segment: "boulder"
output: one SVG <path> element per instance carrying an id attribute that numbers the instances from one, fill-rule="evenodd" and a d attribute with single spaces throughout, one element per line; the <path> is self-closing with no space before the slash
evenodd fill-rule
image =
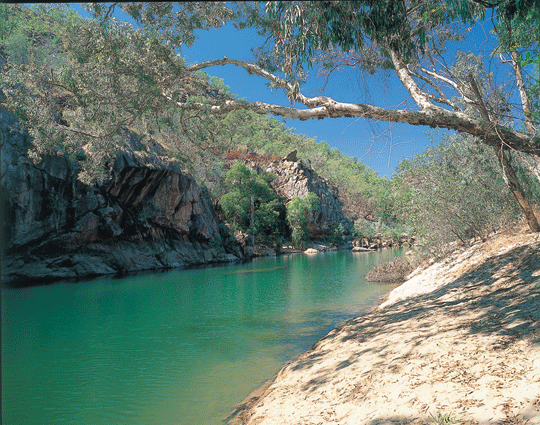
<path id="1" fill-rule="evenodd" d="M 356 246 L 351 250 L 354 252 L 372 252 L 375 250 L 373 249 L 368 248 L 357 246 Z"/>
<path id="2" fill-rule="evenodd" d="M 297 150 L 294 150 L 291 152 L 283 158 L 283 161 L 297 162 Z"/>
<path id="3" fill-rule="evenodd" d="M 236 240 L 240 246 L 244 256 L 248 258 L 253 256 L 254 248 L 254 240 L 253 236 L 243 232 L 239 231 L 235 231 L 234 236 Z"/>

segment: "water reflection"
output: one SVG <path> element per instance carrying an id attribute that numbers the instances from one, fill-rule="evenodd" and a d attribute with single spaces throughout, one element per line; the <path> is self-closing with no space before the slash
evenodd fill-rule
<path id="1" fill-rule="evenodd" d="M 99 279 L 88 282 L 54 284 L 49 286 L 2 290 L 2 346 L 3 412 L 4 424 L 219 424 L 234 405 L 279 370 L 282 365 L 297 356 L 334 327 L 372 305 L 392 287 L 386 285 L 365 283 L 363 277 L 374 262 L 392 258 L 398 252 L 369 253 L 334 252 L 313 256 L 295 255 L 259 259 L 245 264 L 132 276 L 121 279 Z"/>

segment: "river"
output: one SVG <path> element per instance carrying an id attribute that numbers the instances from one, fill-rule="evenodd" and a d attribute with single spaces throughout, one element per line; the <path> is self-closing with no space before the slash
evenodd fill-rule
<path id="1" fill-rule="evenodd" d="M 97 425 L 106 424 L 172 424 L 207 425 L 220 424 L 232 407 L 336 326 L 371 307 L 395 285 L 368 283 L 362 279 L 373 263 L 383 261 L 399 254 L 399 250 L 385 250 L 373 253 L 354 253 L 343 251 L 314 255 L 291 255 L 258 259 L 244 264 L 137 275 L 116 279 L 109 277 L 74 283 L 60 282 L 45 286 L 2 290 L 2 420 L 5 425 L 57 424 Z"/>

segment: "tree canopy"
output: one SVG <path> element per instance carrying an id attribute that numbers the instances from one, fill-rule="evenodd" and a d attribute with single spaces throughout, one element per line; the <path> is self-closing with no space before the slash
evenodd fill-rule
<path id="1" fill-rule="evenodd" d="M 251 234 L 256 234 L 265 238 L 271 236 L 277 237 L 280 233 L 279 212 L 281 203 L 270 184 L 275 177 L 269 173 L 259 173 L 246 167 L 241 162 L 237 162 L 227 173 L 226 182 L 231 190 L 222 196 L 220 202 L 226 218 L 234 229 L 239 229 Z"/>
<path id="2" fill-rule="evenodd" d="M 95 19 L 84 21 L 64 7 L 44 6 L 24 10 L 24 19 L 12 19 L 13 10 L 21 10 L 21 6 L 1 5 L 0 13 L 6 18 L 0 30 L 2 54 L 10 57 L 2 72 L 4 103 L 23 118 L 36 142 L 35 156 L 45 152 L 59 152 L 70 155 L 84 155 L 88 180 L 109 161 L 121 142 L 119 136 L 124 128 L 134 125 L 159 131 L 171 122 L 180 122 L 196 140 L 202 132 L 195 122 L 204 123 L 209 115 L 241 110 L 305 120 L 314 118 L 359 117 L 449 129 L 474 137 L 495 149 L 506 182 L 528 218 L 531 229 L 538 231 L 540 227 L 512 170 L 509 151 L 514 150 L 530 155 L 540 165 L 539 99 L 540 73 L 540 6 L 536 0 L 384 0 L 358 0 L 339 2 L 245 2 L 135 3 L 87 4 Z M 311 68 L 330 78 L 335 70 L 347 66 L 354 67 L 367 76 L 384 73 L 395 76 L 408 93 L 399 107 L 390 108 L 371 103 L 342 102 L 329 96 L 307 96 L 301 90 Z M 268 41 L 255 50 L 253 63 L 226 57 L 188 66 L 178 54 L 183 46 L 195 43 L 195 30 L 222 26 L 231 21 L 239 28 L 254 27 Z M 267 79 L 270 87 L 284 90 L 291 102 L 288 106 L 238 99 L 222 90 L 214 90 L 201 71 L 215 65 L 232 65 Z M 490 57 L 511 72 L 499 75 L 485 68 L 485 59 L 464 44 L 466 32 L 482 21 L 491 22 L 496 44 Z M 115 11 L 120 8 L 131 16 L 137 26 L 115 19 Z M 33 37 L 46 20 L 51 25 L 49 33 Z M 451 43 L 459 48 L 456 57 L 449 57 L 445 51 Z"/>

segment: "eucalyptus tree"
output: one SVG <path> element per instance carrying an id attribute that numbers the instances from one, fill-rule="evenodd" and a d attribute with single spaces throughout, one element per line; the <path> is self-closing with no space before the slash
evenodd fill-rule
<path id="1" fill-rule="evenodd" d="M 509 192 L 505 190 L 505 183 L 494 151 L 474 138 L 454 134 L 447 137 L 442 137 L 437 147 L 432 147 L 410 159 L 402 159 L 397 169 L 393 182 L 399 201 L 400 217 L 413 228 L 419 244 L 426 250 L 438 255 L 443 254 L 448 247 L 448 243 L 458 239 L 465 245 L 472 238 L 484 239 L 492 232 L 505 224 L 514 222 L 519 213 L 519 209 Z M 527 188 L 537 192 L 539 184 L 529 184 Z M 529 195 L 534 198 L 536 192 Z"/>
<path id="2" fill-rule="evenodd" d="M 279 237 L 280 227 L 279 213 L 282 203 L 269 183 L 276 177 L 271 174 L 248 169 L 243 163 L 237 161 L 227 173 L 226 178 L 226 183 L 230 190 L 221 197 L 220 204 L 227 220 L 235 228 L 254 235 L 259 234 L 264 238 L 273 237 Z"/>
<path id="3" fill-rule="evenodd" d="M 540 225 L 514 171 L 507 150 L 512 149 L 533 155 L 539 165 L 540 141 L 537 110 L 533 112 L 529 95 L 538 89 L 538 43 L 540 23 L 540 5 L 533 1 L 516 3 L 512 1 L 453 1 L 445 3 L 427 0 L 405 1 L 383 0 L 362 0 L 346 2 L 271 2 L 264 6 L 250 5 L 245 7 L 248 19 L 239 26 L 254 25 L 272 41 L 258 50 L 257 65 L 227 58 L 219 59 L 192 66 L 189 70 L 198 70 L 216 65 L 233 64 L 268 79 L 273 87 L 283 88 L 291 101 L 301 103 L 309 108 L 287 107 L 259 102 L 230 101 L 214 105 L 192 104 L 191 108 L 222 112 L 240 108 L 248 108 L 259 113 L 267 113 L 301 119 L 347 117 L 359 117 L 451 129 L 474 136 L 495 149 L 507 184 L 521 207 L 532 231 L 540 232 Z M 319 64 L 327 69 L 327 75 L 341 66 L 353 66 L 368 74 L 389 70 L 395 74 L 414 103 L 414 108 L 390 109 L 371 104 L 344 103 L 327 96 L 308 97 L 299 89 L 306 76 L 305 67 Z M 513 105 L 507 89 L 494 83 L 493 74 L 485 72 L 480 57 L 472 52 L 459 55 L 452 65 L 444 52 L 448 42 L 463 40 L 460 32 L 474 24 L 476 19 L 485 19 L 488 9 L 493 10 L 494 30 L 501 43 L 494 52 L 499 54 L 502 63 L 511 63 L 514 74 L 503 85 L 511 83 L 519 92 L 521 106 Z M 536 72 L 526 78 L 521 65 L 536 63 Z"/>
<path id="4" fill-rule="evenodd" d="M 529 154 L 539 163 L 540 141 L 538 109 L 538 62 L 540 6 L 536 0 L 449 0 L 444 3 L 433 0 L 358 0 L 337 2 L 288 2 L 136 3 L 87 4 L 96 20 L 72 23 L 56 30 L 66 35 L 57 56 L 63 58 L 57 69 L 35 62 L 6 66 L 3 76 L 9 105 L 26 113 L 27 122 L 40 149 L 55 149 L 61 138 L 65 147 L 95 146 L 93 158 L 106 151 L 105 144 L 120 127 L 134 122 L 163 122 L 162 115 L 186 114 L 190 117 L 200 117 L 204 114 L 223 114 L 240 109 L 303 120 L 344 117 L 354 117 L 450 129 L 473 136 L 495 149 L 509 186 L 525 214 L 532 231 L 540 231 L 540 226 L 513 170 L 508 151 L 515 150 Z M 328 75 L 343 66 L 350 66 L 367 75 L 394 75 L 407 91 L 406 107 L 390 108 L 371 103 L 342 102 L 327 95 L 307 96 L 301 91 L 310 69 L 315 67 Z M 254 52 L 255 61 L 247 62 L 225 57 L 187 66 L 177 54 L 184 45 L 191 45 L 195 40 L 195 30 L 222 26 L 232 20 L 238 28 L 254 27 L 267 41 Z M 284 90 L 292 104 L 288 106 L 232 98 L 228 96 L 201 96 L 204 86 L 197 73 L 215 65 L 232 65 L 267 79 L 270 87 Z M 494 56 L 513 71 L 499 84 L 494 75 L 484 71 L 479 52 L 465 50 L 455 61 L 445 53 L 449 43 L 462 43 L 466 31 L 485 19 L 492 19 L 497 42 Z M 51 99 L 67 98 L 63 119 L 49 120 L 56 110 Z M 115 13 L 121 7 L 137 24 L 137 28 L 116 20 Z M 520 104 L 513 104 L 511 86 L 519 92 Z"/>

